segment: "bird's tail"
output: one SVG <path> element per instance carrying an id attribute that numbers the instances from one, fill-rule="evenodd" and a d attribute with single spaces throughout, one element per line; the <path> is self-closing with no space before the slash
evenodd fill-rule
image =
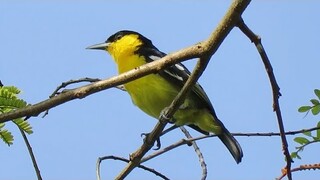
<path id="1" fill-rule="evenodd" d="M 240 163 L 243 156 L 243 153 L 240 144 L 238 142 L 231 134 L 227 129 L 223 127 L 222 133 L 218 135 L 219 139 L 223 142 L 230 152 L 234 158 L 237 163 Z"/>

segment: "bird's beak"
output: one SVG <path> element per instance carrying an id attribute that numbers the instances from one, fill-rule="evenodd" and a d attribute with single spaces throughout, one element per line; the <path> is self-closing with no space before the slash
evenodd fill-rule
<path id="1" fill-rule="evenodd" d="M 110 43 L 99 43 L 101 44 L 96 44 L 88 47 L 85 49 L 90 49 L 103 50 L 107 50 L 108 46 L 109 48 Z"/>

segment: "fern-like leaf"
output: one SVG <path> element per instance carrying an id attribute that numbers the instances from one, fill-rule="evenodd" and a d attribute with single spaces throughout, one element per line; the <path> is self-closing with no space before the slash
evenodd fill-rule
<path id="1" fill-rule="evenodd" d="M 14 86 L 4 86 L 1 88 L 5 89 L 14 94 L 20 94 L 21 91 L 16 87 Z"/>
<path id="2" fill-rule="evenodd" d="M 24 100 L 20 99 L 8 99 L 1 97 L 0 98 L 0 107 L 15 109 L 25 107 L 27 104 Z"/>
<path id="3" fill-rule="evenodd" d="M 19 118 L 12 121 L 20 128 L 20 129 L 29 134 L 32 134 L 33 133 L 31 125 L 28 123 L 28 121 L 23 120 L 25 119 Z"/>
<path id="4" fill-rule="evenodd" d="M 27 103 L 23 100 L 18 98 L 18 95 L 21 91 L 17 88 L 13 86 L 3 86 L 1 87 L 0 88 L 0 114 L 2 113 L 6 113 L 17 109 L 22 108 L 27 106 Z M 12 135 L 8 130 L 2 128 L 5 126 L 5 123 L 1 123 L 0 126 L 0 139 L 2 139 L 6 144 L 10 146 L 12 144 L 14 139 Z M 31 125 L 26 121 L 21 118 L 19 118 L 12 121 L 20 128 L 20 129 L 29 134 L 33 133 Z"/>
<path id="5" fill-rule="evenodd" d="M 8 130 L 4 129 L 3 128 L 5 124 L 4 123 L 0 123 L 0 139 L 1 139 L 9 146 L 13 144 L 13 139 L 14 141 L 13 135 Z"/>
<path id="6" fill-rule="evenodd" d="M 16 99 L 17 97 L 18 91 L 19 93 L 21 92 L 15 89 L 11 86 L 2 86 L 4 87 L 0 87 L 0 97 L 7 99 Z"/>

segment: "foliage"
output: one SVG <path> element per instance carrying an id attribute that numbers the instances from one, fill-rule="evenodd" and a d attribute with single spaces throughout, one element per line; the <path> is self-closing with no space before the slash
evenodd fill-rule
<path id="1" fill-rule="evenodd" d="M 312 114 L 314 115 L 318 115 L 320 112 L 320 101 L 319 103 L 320 97 L 320 91 L 319 89 L 315 89 L 314 92 L 316 95 L 318 99 L 311 99 L 310 101 L 312 104 L 312 106 L 302 106 L 297 110 L 302 113 L 308 112 L 307 113 L 311 110 Z"/>
<path id="2" fill-rule="evenodd" d="M 309 131 L 303 133 L 303 136 L 301 136 L 294 138 L 294 141 L 298 143 L 300 145 L 296 147 L 296 151 L 292 152 L 291 155 L 292 158 L 296 158 L 301 159 L 301 157 L 299 154 L 299 152 L 303 151 L 305 147 L 313 143 L 315 143 L 320 142 L 320 120 L 317 124 L 317 129 L 315 134 L 314 134 Z M 308 114 L 311 111 L 313 115 L 318 115 L 320 112 L 320 91 L 319 89 L 315 89 L 314 92 L 318 99 L 312 99 L 309 101 L 313 104 L 311 105 L 301 106 L 298 110 L 298 112 L 304 113 Z"/>
<path id="3" fill-rule="evenodd" d="M 22 108 L 27 106 L 27 104 L 24 100 L 20 99 L 16 96 L 20 93 L 19 89 L 13 86 L 0 86 L 0 114 L 10 112 L 16 110 L 14 109 Z M 6 129 L 4 129 L 5 123 L 0 123 L 0 139 L 2 139 L 6 144 L 10 146 L 13 142 L 14 138 L 11 132 Z M 30 134 L 33 132 L 31 127 L 29 123 L 22 118 L 18 118 L 11 121 L 15 124 L 22 130 L 27 133 Z"/>

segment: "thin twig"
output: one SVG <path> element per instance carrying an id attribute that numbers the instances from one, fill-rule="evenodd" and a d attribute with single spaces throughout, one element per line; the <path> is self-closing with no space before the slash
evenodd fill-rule
<path id="1" fill-rule="evenodd" d="M 200 150 L 200 149 L 197 144 L 196 141 L 193 141 L 191 142 L 194 149 L 199 159 L 200 164 L 202 169 L 202 175 L 201 180 L 205 180 L 207 177 L 207 168 L 203 155 Z M 188 139 L 191 139 L 192 137 L 188 131 L 187 131 L 185 127 L 181 126 L 180 128 L 181 130 L 185 135 Z"/>
<path id="2" fill-rule="evenodd" d="M 79 83 L 84 82 L 94 83 L 95 82 L 101 81 L 101 79 L 97 78 L 91 78 L 85 77 L 87 78 L 82 78 L 74 80 L 71 80 L 61 83 L 61 85 L 59 85 L 49 97 L 49 98 L 53 98 L 54 96 L 58 95 L 63 92 L 69 91 L 68 89 L 64 89 L 65 88 L 70 85 Z M 123 85 L 117 85 L 119 86 L 116 86 L 114 87 L 123 91 L 126 91 Z M 48 115 L 49 111 L 49 109 L 47 109 L 42 117 L 43 118 Z M 30 116 L 26 118 L 27 120 Z M 62 90 L 63 88 L 64 90 Z M 63 91 L 60 91 L 61 90 Z"/>
<path id="3" fill-rule="evenodd" d="M 20 128 L 19 129 L 21 134 L 27 147 L 28 151 L 32 161 L 37 177 L 38 180 L 42 180 L 42 179 L 39 167 L 38 167 L 34 154 L 31 146 L 26 135 L 25 136 L 25 132 Z"/>
<path id="4" fill-rule="evenodd" d="M 285 135 L 285 131 L 283 122 L 279 103 L 279 97 L 281 96 L 280 89 L 277 83 L 273 70 L 272 66 L 266 53 L 261 42 L 261 38 L 258 36 L 252 31 L 250 29 L 244 22 L 245 21 L 241 20 L 238 25 L 239 29 L 254 43 L 260 55 L 263 62 L 269 78 L 272 89 L 273 95 L 273 109 L 276 113 L 280 134 L 282 144 L 282 148 L 286 161 L 287 175 L 289 180 L 293 179 L 292 178 L 291 172 L 290 172 L 292 160 L 288 149 L 288 145 L 287 140 Z"/>
<path id="5" fill-rule="evenodd" d="M 131 161 L 127 159 L 122 157 L 119 157 L 111 155 L 112 156 L 109 156 L 99 157 L 97 161 L 96 171 L 97 175 L 97 180 L 100 180 L 101 179 L 100 172 L 100 166 L 102 161 L 105 160 L 111 159 L 116 160 L 118 160 L 128 163 Z M 154 169 L 147 167 L 143 165 L 139 165 L 136 167 L 143 169 L 152 173 L 160 177 L 165 180 L 169 180 L 170 179 L 166 177 L 166 176 L 159 172 Z"/>
<path id="6" fill-rule="evenodd" d="M 249 136 L 247 137 L 254 136 L 279 136 L 282 134 L 280 133 L 268 132 L 270 133 L 232 133 L 233 136 Z M 312 128 L 304 129 L 292 131 L 285 132 L 284 134 L 287 135 L 294 135 L 303 133 L 308 132 L 316 131 L 316 130 L 320 129 L 320 127 L 314 127 Z"/>
<path id="7" fill-rule="evenodd" d="M 292 167 L 291 172 L 294 172 L 306 170 L 320 170 L 320 163 L 316 164 L 312 164 L 300 165 L 299 167 L 293 168 Z M 284 171 L 283 169 L 282 174 L 279 178 L 276 179 L 279 180 L 280 180 L 287 175 L 288 172 L 285 169 Z"/>
<path id="8" fill-rule="evenodd" d="M 62 82 L 61 85 L 59 85 L 49 97 L 50 98 L 51 98 L 61 93 L 62 92 L 58 92 L 62 89 L 63 89 L 72 84 L 74 84 L 82 82 L 89 82 L 91 83 L 96 82 L 101 80 L 102 79 L 95 78 L 91 78 L 85 77 L 87 78 L 82 78 L 74 80 L 70 80 L 66 82 Z M 43 118 L 48 115 L 49 111 L 49 109 L 47 109 L 43 115 L 42 118 Z M 27 120 L 30 116 L 26 118 Z"/>
<path id="9" fill-rule="evenodd" d="M 49 97 L 51 98 L 61 93 L 62 92 L 58 92 L 62 89 L 63 89 L 72 84 L 74 84 L 82 82 L 88 82 L 93 83 L 99 81 L 101 81 L 101 79 L 97 78 L 92 78 L 84 77 L 86 78 L 82 78 L 74 80 L 70 80 L 66 82 L 61 83 Z"/>
<path id="10" fill-rule="evenodd" d="M 78 79 L 74 80 L 71 80 L 61 83 L 49 97 L 51 98 L 61 93 L 62 92 L 58 92 L 61 90 L 65 88 L 70 85 L 84 82 L 94 83 L 95 82 L 101 81 L 101 79 L 97 78 L 92 78 L 87 77 Z M 120 85 L 115 87 L 123 91 L 126 91 L 123 85 Z"/>
<path id="11" fill-rule="evenodd" d="M 208 138 L 216 137 L 218 135 L 211 134 L 213 135 L 206 135 L 193 138 L 189 139 L 182 139 L 173 144 L 170 145 L 145 157 L 141 160 L 141 164 L 143 162 L 145 162 L 158 156 L 169 151 L 178 147 L 182 145 L 189 144 L 194 141 L 196 141 Z M 230 133 L 234 136 L 238 136 L 255 137 L 263 137 L 280 136 L 280 133 L 270 132 L 269 133 L 263 132 L 255 132 L 253 133 Z M 312 128 L 285 132 L 286 135 L 294 135 L 318 130 L 320 127 L 314 127 Z"/>

